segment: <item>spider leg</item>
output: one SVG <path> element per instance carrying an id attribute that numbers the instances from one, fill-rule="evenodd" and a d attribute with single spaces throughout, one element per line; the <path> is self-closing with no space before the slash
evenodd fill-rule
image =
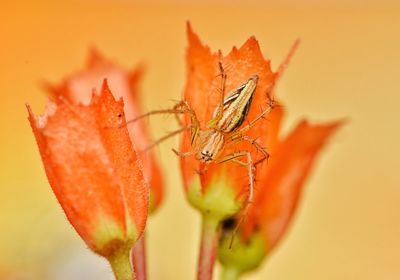
<path id="1" fill-rule="evenodd" d="M 232 161 L 242 166 L 246 167 L 248 171 L 249 185 L 249 191 L 246 203 L 242 210 L 242 214 L 235 228 L 232 233 L 232 237 L 230 243 L 229 248 L 231 248 L 234 240 L 234 236 L 247 215 L 248 210 L 254 199 L 254 187 L 256 166 L 253 162 L 253 159 L 250 152 L 246 151 L 240 151 L 242 152 L 237 152 L 226 156 L 219 161 L 220 163 L 228 161 Z M 241 157 L 246 157 L 246 162 L 237 159 Z"/>
<path id="2" fill-rule="evenodd" d="M 268 100 L 268 108 L 263 110 L 262 111 L 253 121 L 249 122 L 246 126 L 243 127 L 238 131 L 243 132 L 248 131 L 256 122 L 263 118 L 267 114 L 273 110 L 277 105 L 274 100 L 273 98 L 274 94 L 275 86 L 277 82 L 281 77 L 283 73 L 291 59 L 293 55 L 297 49 L 300 43 L 300 39 L 297 39 L 292 46 L 288 54 L 284 60 L 280 65 L 278 68 L 277 72 L 275 74 L 275 80 L 273 84 L 266 92 Z"/>
<path id="3" fill-rule="evenodd" d="M 246 151 L 240 151 L 242 152 L 237 152 L 227 155 L 220 160 L 217 161 L 217 163 L 223 163 L 228 161 L 232 161 L 242 166 L 246 167 L 248 171 L 249 185 L 249 192 L 245 207 L 246 211 L 249 204 L 253 202 L 254 193 L 254 189 L 255 173 L 256 168 L 253 162 L 253 159 L 250 152 Z M 238 159 L 238 158 L 242 158 L 244 157 L 246 158 L 246 162 L 239 160 Z"/>
<path id="4" fill-rule="evenodd" d="M 173 110 L 177 110 L 181 108 L 179 107 L 182 107 L 185 102 L 186 101 L 179 101 L 178 103 L 173 106 Z M 183 126 L 183 123 L 181 119 L 179 118 L 178 113 L 174 113 L 175 118 L 178 124 L 178 125 Z"/>
<path id="5" fill-rule="evenodd" d="M 216 119 L 218 120 L 222 117 L 223 113 L 224 104 L 226 85 L 227 75 L 225 71 L 221 61 L 219 61 L 218 64 L 220 74 L 217 76 L 221 76 L 221 87 L 219 91 L 220 91 L 220 97 L 221 99 L 217 109 L 218 115 L 217 113 Z"/>
<path id="6" fill-rule="evenodd" d="M 251 130 L 249 129 L 254 126 L 257 121 L 264 118 L 266 114 L 270 113 L 273 109 L 275 105 L 274 104 L 270 102 L 268 108 L 262 110 L 262 111 L 255 119 L 251 121 L 245 126 L 244 126 L 238 130 L 240 134 L 241 133 Z"/>
<path id="7" fill-rule="evenodd" d="M 145 148 L 144 151 L 147 151 L 153 148 L 164 141 L 176 135 L 185 131 L 186 130 L 191 128 L 191 126 L 187 126 L 171 132 L 155 141 L 150 145 Z"/>
<path id="8" fill-rule="evenodd" d="M 219 69 L 221 74 L 221 101 L 220 106 L 221 111 L 220 112 L 222 111 L 224 103 L 224 99 L 226 83 L 227 75 L 223 67 L 222 62 L 219 62 L 218 65 L 219 65 Z"/>
<path id="9" fill-rule="evenodd" d="M 254 163 L 254 166 L 256 166 L 264 161 L 269 159 L 270 155 L 266 150 L 266 149 L 261 146 L 256 140 L 251 138 L 251 137 L 244 135 L 241 138 L 241 140 L 248 142 L 254 146 L 259 152 L 261 152 L 263 156 Z"/>
<path id="10" fill-rule="evenodd" d="M 190 117 L 194 119 L 197 124 L 198 122 L 197 117 L 194 111 L 190 106 L 188 102 L 184 100 L 182 100 L 175 104 L 172 110 L 178 111 L 182 111 L 184 113 L 189 113 Z M 177 121 L 179 125 L 183 125 L 181 119 L 179 119 L 178 114 L 180 113 L 174 113 Z"/>
<path id="11" fill-rule="evenodd" d="M 197 138 L 197 137 L 200 130 L 200 123 L 195 112 L 190 106 L 188 102 L 183 100 L 174 106 L 174 109 L 178 110 L 182 110 L 190 115 L 191 123 L 191 144 L 192 146 Z M 175 115 L 178 122 L 178 123 L 182 125 L 182 123 L 180 119 L 178 117 L 176 113 Z"/>
<path id="12" fill-rule="evenodd" d="M 125 125 L 130 125 L 128 124 L 134 123 L 144 118 L 148 117 L 152 115 L 163 114 L 173 114 L 175 115 L 180 114 L 189 113 L 191 117 L 195 120 L 195 123 L 198 123 L 197 117 L 194 111 L 189 105 L 187 101 L 180 101 L 171 109 L 167 109 L 153 110 L 146 113 L 138 116 L 128 121 L 127 121 Z M 182 125 L 182 121 L 178 118 L 177 120 L 180 125 Z"/>
<path id="13" fill-rule="evenodd" d="M 218 163 L 222 163 L 232 160 L 234 160 L 240 157 L 243 157 L 245 152 L 234 152 L 236 153 L 229 154 L 216 161 Z"/>
<path id="14" fill-rule="evenodd" d="M 238 131 L 233 133 L 232 133 L 228 140 L 227 144 L 229 144 L 229 142 L 233 142 L 236 143 L 240 141 L 244 141 L 248 142 L 252 145 L 263 155 L 262 158 L 258 159 L 254 164 L 256 166 L 261 163 L 266 159 L 267 159 L 267 161 L 270 156 L 271 155 L 267 152 L 265 148 L 260 145 L 257 141 L 257 139 L 254 139 L 246 135 L 244 135 Z"/>
<path id="15" fill-rule="evenodd" d="M 186 157 L 193 156 L 191 155 L 195 154 L 195 151 L 194 150 L 187 152 L 180 152 L 174 149 L 171 150 L 177 155 L 177 156 L 185 158 Z"/>
<path id="16" fill-rule="evenodd" d="M 136 122 L 144 118 L 148 117 L 152 115 L 165 114 L 174 114 L 177 121 L 180 126 L 183 126 L 183 123 L 178 116 L 178 114 L 186 114 L 184 113 L 190 114 L 191 124 L 173 132 L 163 137 L 156 141 L 144 150 L 148 150 L 152 148 L 167 139 L 186 130 L 187 129 L 191 129 L 191 144 L 193 144 L 197 138 L 200 127 L 200 123 L 194 111 L 190 106 L 187 101 L 180 101 L 171 109 L 163 109 L 150 111 L 146 113 L 128 121 L 121 127 L 123 127 Z"/>
<path id="17" fill-rule="evenodd" d="M 150 116 L 152 115 L 163 114 L 181 114 L 186 113 L 186 111 L 182 109 L 159 109 L 161 110 L 156 110 L 150 111 L 144 114 L 130 120 L 125 123 L 125 126 L 137 122 L 137 121 Z"/>

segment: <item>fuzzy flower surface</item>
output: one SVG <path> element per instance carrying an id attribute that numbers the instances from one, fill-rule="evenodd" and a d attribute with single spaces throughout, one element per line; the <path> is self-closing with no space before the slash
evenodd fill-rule
<path id="1" fill-rule="evenodd" d="M 139 86 L 144 70 L 143 66 L 140 65 L 131 69 L 127 69 L 107 58 L 99 51 L 93 48 L 89 53 L 85 68 L 72 74 L 64 79 L 60 84 L 54 84 L 46 83 L 46 87 L 53 97 L 57 97 L 61 96 L 74 104 L 89 104 L 91 97 L 91 92 L 93 88 L 101 84 L 104 78 L 107 78 L 107 82 L 113 90 L 113 95 L 117 98 L 123 97 L 125 117 L 127 121 L 132 120 L 143 113 L 141 106 L 141 102 Z M 143 172 L 150 185 L 150 212 L 157 210 L 162 201 L 164 192 L 164 182 L 162 172 L 154 150 L 145 150 L 152 142 L 149 130 L 145 122 L 141 121 L 127 124 L 128 133 L 134 145 L 139 157 L 143 164 Z"/>
<path id="2" fill-rule="evenodd" d="M 271 120 L 270 133 L 274 140 L 270 148 L 271 157 L 267 165 L 260 167 L 257 187 L 254 200 L 238 229 L 236 227 L 241 220 L 239 215 L 234 218 L 227 227 L 223 226 L 223 233 L 220 241 L 218 253 L 219 260 L 225 267 L 234 271 L 239 275 L 257 268 L 276 246 L 285 234 L 294 217 L 306 180 L 310 175 L 317 158 L 328 141 L 342 124 L 340 121 L 321 124 L 311 124 L 305 120 L 300 121 L 295 128 L 284 137 L 278 136 L 280 126 L 283 115 L 282 111 L 276 111 Z M 233 233 L 235 240 L 232 245 Z"/>
<path id="3" fill-rule="evenodd" d="M 228 219 L 224 224 L 218 250 L 219 261 L 226 267 L 234 267 L 239 274 L 254 269 L 275 246 L 284 235 L 294 215 L 304 185 L 320 152 L 332 135 L 342 124 L 341 120 L 319 124 L 312 124 L 306 120 L 302 120 L 285 136 L 279 135 L 285 108 L 275 99 L 276 85 L 297 46 L 297 41 L 284 61 L 276 71 L 271 70 L 270 61 L 263 57 L 258 41 L 252 36 L 239 48 L 234 47 L 227 55 L 213 51 L 201 41 L 188 25 L 188 45 L 186 58 L 187 68 L 187 81 L 184 93 L 184 99 L 195 112 L 200 123 L 200 129 L 207 129 L 207 124 L 215 115 L 215 111 L 221 102 L 221 73 L 219 65 L 223 66 L 226 76 L 224 99 L 228 100 L 231 93 L 250 78 L 256 75 L 258 79 L 249 110 L 243 123 L 238 130 L 252 122 L 251 128 L 242 133 L 248 141 L 225 142 L 221 157 L 243 151 L 250 152 L 253 162 L 259 162 L 263 157 L 260 146 L 268 152 L 269 157 L 253 167 L 254 175 L 254 187 L 250 190 L 249 171 L 244 165 L 246 160 L 239 164 L 235 161 L 203 163 L 194 157 L 181 157 L 181 165 L 185 190 L 192 205 L 203 213 L 215 213 L 220 217 Z M 181 142 L 181 153 L 193 149 L 190 131 L 186 131 Z M 271 99 L 275 104 L 266 115 L 258 118 L 263 111 L 271 105 Z M 191 125 L 191 116 L 186 116 L 185 125 Z M 254 192 L 250 203 L 246 199 Z M 235 234 L 235 243 L 231 244 L 233 234 Z M 246 208 L 246 212 L 240 211 Z"/>
<path id="4" fill-rule="evenodd" d="M 133 147 L 128 131 L 124 125 L 125 119 L 122 100 L 116 101 L 105 80 L 100 94 L 93 94 L 87 104 L 74 104 L 63 98 L 57 98 L 49 103 L 43 115 L 37 117 L 28 105 L 29 120 L 34 133 L 49 182 L 56 197 L 63 209 L 69 221 L 91 250 L 105 257 L 112 255 L 122 247 L 130 248 L 143 232 L 147 219 L 149 199 L 149 187 L 144 179 L 141 162 Z"/>
<path id="5" fill-rule="evenodd" d="M 219 52 L 212 52 L 208 46 L 204 45 L 193 31 L 189 24 L 187 33 L 189 44 L 186 57 L 187 69 L 187 81 L 184 93 L 184 98 L 195 112 L 200 123 L 200 129 L 206 129 L 207 124 L 213 117 L 215 111 L 221 102 L 221 90 L 222 86 L 220 64 L 223 68 L 226 75 L 224 95 L 225 99 L 236 89 L 252 77 L 257 76 L 257 86 L 253 94 L 251 104 L 242 125 L 238 130 L 258 118 L 268 107 L 271 100 L 271 94 L 280 73 L 271 70 L 270 61 L 263 57 L 257 40 L 252 36 L 239 48 L 234 47 L 226 56 Z M 184 186 L 191 202 L 196 207 L 206 211 L 214 209 L 221 209 L 221 204 L 224 204 L 223 211 L 226 216 L 233 215 L 242 208 L 250 194 L 249 181 L 249 169 L 233 161 L 227 161 L 219 164 L 218 160 L 207 164 L 202 163 L 193 156 L 181 158 L 181 167 L 183 175 Z M 244 151 L 250 152 L 253 162 L 262 161 L 263 155 L 251 142 L 257 142 L 258 146 L 268 149 L 275 140 L 268 131 L 272 129 L 269 120 L 277 115 L 281 109 L 277 107 L 273 112 L 264 116 L 252 124 L 251 128 L 242 135 L 250 141 L 225 141 L 220 158 L 232 154 Z M 183 136 L 181 143 L 181 151 L 185 152 L 192 149 L 190 132 L 186 131 Z M 208 202 L 213 199 L 208 193 L 214 193 L 213 198 L 224 192 L 225 201 L 216 201 L 215 205 Z M 190 117 L 186 115 L 185 125 L 190 125 Z M 257 168 L 255 181 L 257 182 L 260 175 Z M 260 165 L 265 165 L 266 161 Z"/>

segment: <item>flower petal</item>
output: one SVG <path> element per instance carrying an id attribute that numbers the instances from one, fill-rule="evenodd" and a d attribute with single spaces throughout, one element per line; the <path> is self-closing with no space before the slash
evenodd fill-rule
<path id="1" fill-rule="evenodd" d="M 135 69 L 131 71 L 127 71 L 121 66 L 106 58 L 97 50 L 93 48 L 90 51 L 86 69 L 78 72 L 65 79 L 61 85 L 58 86 L 46 85 L 54 97 L 62 96 L 74 104 L 87 104 L 90 102 L 92 89 L 99 85 L 104 78 L 107 78 L 109 85 L 113 89 L 113 93 L 116 98 L 123 97 L 125 105 L 125 118 L 129 120 L 133 119 L 142 114 L 140 107 L 140 99 L 138 85 L 144 71 L 143 66 L 139 66 Z M 145 177 L 149 182 L 151 187 L 151 193 L 152 211 L 162 202 L 164 185 L 160 167 L 155 156 L 154 151 L 144 151 L 151 143 L 150 134 L 144 122 L 136 122 L 128 125 L 128 130 L 131 138 L 135 144 L 135 147 L 143 164 L 143 170 Z"/>
<path id="2" fill-rule="evenodd" d="M 317 156 L 328 139 L 342 124 L 342 122 L 335 122 L 327 124 L 315 125 L 310 125 L 307 121 L 302 121 L 284 140 L 280 142 L 269 163 L 267 171 L 261 180 L 266 183 L 257 194 L 254 208 L 257 212 L 256 221 L 265 233 L 269 250 L 276 244 L 283 235 L 295 211 L 300 194 L 306 178 L 310 172 Z"/>
<path id="3" fill-rule="evenodd" d="M 257 89 L 254 94 L 253 102 L 247 117 L 248 122 L 254 120 L 268 105 L 268 95 L 271 91 L 275 83 L 275 73 L 271 70 L 269 60 L 264 59 L 256 39 L 252 36 L 240 49 L 234 48 L 226 57 L 219 53 L 212 53 L 208 47 L 202 44 L 189 25 L 188 30 L 189 47 L 187 53 L 187 64 L 188 74 L 184 97 L 196 113 L 202 127 L 211 119 L 214 112 L 221 101 L 222 78 L 220 74 L 219 63 L 221 63 L 227 75 L 225 95 L 244 83 L 253 75 L 258 75 Z M 186 190 L 192 183 L 194 178 L 200 170 L 203 190 L 219 175 L 228 174 L 233 177 L 234 186 L 238 194 L 246 194 L 248 184 L 247 169 L 237 164 L 229 162 L 222 164 L 214 164 L 202 165 L 193 157 L 181 159 L 181 165 Z M 238 143 L 231 143 L 225 147 L 224 155 L 239 151 L 251 151 L 255 158 L 261 157 L 250 143 L 242 141 Z M 246 135 L 252 139 L 260 138 L 260 144 L 265 146 L 266 138 L 265 134 L 267 122 L 259 120 Z M 191 149 L 190 133 L 186 132 L 183 137 L 181 151 L 185 152 Z M 187 115 L 184 123 L 189 124 L 190 120 Z M 249 123 L 244 121 L 243 126 Z"/>
<path id="4" fill-rule="evenodd" d="M 73 105 L 62 99 L 50 103 L 44 116 L 35 117 L 28 105 L 29 119 L 38 144 L 49 182 L 68 219 L 90 248 L 99 254 L 106 255 L 112 245 L 109 241 L 129 239 L 136 240 L 143 230 L 147 219 L 148 199 L 148 187 L 143 178 L 141 167 L 128 135 L 128 130 L 124 127 L 123 106 L 122 100 L 117 103 L 105 83 L 100 96 L 94 95 L 92 102 L 88 105 Z"/>
<path id="5" fill-rule="evenodd" d="M 218 74 L 218 55 L 212 53 L 209 47 L 202 44 L 198 36 L 193 31 L 189 23 L 187 24 L 187 33 L 189 46 L 187 50 L 186 59 L 187 74 L 186 85 L 184 94 L 184 98 L 195 111 L 202 127 L 204 127 L 207 120 L 208 104 L 209 100 L 207 97 L 211 89 L 211 84 Z M 200 168 L 199 162 L 193 157 L 181 158 L 181 167 L 185 190 L 193 183 L 193 178 L 197 175 Z M 190 131 L 185 131 L 182 136 L 181 151 L 189 151 L 191 148 Z M 185 119 L 186 126 L 190 123 L 190 117 L 186 114 Z"/>

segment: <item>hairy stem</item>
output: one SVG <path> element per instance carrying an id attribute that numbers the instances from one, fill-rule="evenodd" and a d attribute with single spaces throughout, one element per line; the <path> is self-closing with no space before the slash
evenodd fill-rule
<path id="1" fill-rule="evenodd" d="M 110 263 L 115 276 L 116 280 L 136 280 L 134 271 L 133 271 L 130 259 L 130 250 L 126 248 L 120 248 L 122 249 L 116 251 L 113 255 L 108 257 L 108 259 Z"/>
<path id="2" fill-rule="evenodd" d="M 201 240 L 199 258 L 198 263 L 198 267 L 197 280 L 211 280 L 212 278 L 213 270 L 216 257 L 216 248 L 218 239 L 219 231 L 219 220 L 214 217 L 210 215 L 203 215 L 202 219 L 202 235 Z"/>
<path id="3" fill-rule="evenodd" d="M 234 267 L 224 267 L 221 276 L 220 280 L 238 280 L 240 275 L 240 272 Z"/>
<path id="4" fill-rule="evenodd" d="M 146 280 L 147 276 L 146 263 L 146 258 L 145 237 L 145 232 L 141 237 L 136 243 L 132 251 L 132 260 L 135 273 L 136 277 L 136 280 Z"/>

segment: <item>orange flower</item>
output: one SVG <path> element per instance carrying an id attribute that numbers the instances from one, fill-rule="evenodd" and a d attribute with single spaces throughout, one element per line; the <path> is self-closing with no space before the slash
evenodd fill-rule
<path id="1" fill-rule="evenodd" d="M 272 157 L 269 163 L 260 171 L 260 187 L 256 192 L 254 204 L 250 211 L 249 216 L 245 221 L 243 228 L 244 237 L 248 237 L 255 231 L 261 230 L 265 239 L 265 243 L 269 252 L 273 248 L 283 235 L 295 211 L 302 188 L 307 177 L 310 172 L 315 161 L 316 157 L 325 144 L 329 137 L 341 126 L 342 122 L 334 122 L 317 125 L 312 125 L 303 119 L 289 135 L 279 141 L 271 150 Z"/>
<path id="2" fill-rule="evenodd" d="M 269 61 L 264 59 L 256 39 L 252 37 L 238 50 L 235 46 L 228 55 L 224 56 L 220 52 L 212 53 L 210 49 L 201 43 L 197 36 L 188 25 L 188 34 L 189 46 L 187 52 L 187 82 L 184 94 L 184 99 L 195 112 L 200 124 L 199 131 L 207 131 L 209 122 L 214 118 L 214 112 L 221 104 L 221 89 L 226 97 L 233 91 L 251 79 L 257 83 L 246 115 L 233 115 L 236 119 L 246 118 L 240 128 L 252 123 L 251 128 L 245 133 L 241 133 L 248 140 L 230 141 L 228 134 L 222 134 L 223 144 L 217 157 L 206 163 L 202 163 L 197 157 L 182 157 L 181 166 L 185 188 L 189 202 L 202 213 L 203 224 L 198 267 L 198 280 L 204 280 L 212 279 L 213 268 L 216 255 L 216 248 L 219 237 L 219 225 L 223 220 L 233 216 L 246 206 L 252 197 L 254 172 L 255 166 L 250 166 L 252 161 L 257 162 L 262 160 L 263 154 L 259 151 L 259 147 L 267 145 L 274 140 L 267 131 L 269 122 L 260 117 L 270 104 L 270 96 L 280 72 L 274 73 L 271 69 Z M 192 131 L 184 132 L 181 144 L 181 154 L 197 149 L 196 145 L 192 146 Z M 219 160 L 241 152 L 250 152 L 251 161 L 248 157 L 235 160 L 228 160 L 220 163 Z M 193 117 L 186 113 L 184 120 L 184 126 L 192 125 Z M 222 71 L 227 75 L 224 83 Z M 217 142 L 209 141 L 211 147 Z M 258 179 L 258 169 L 256 173 Z"/>
<path id="3" fill-rule="evenodd" d="M 225 231 L 219 245 L 219 258 L 225 267 L 234 268 L 238 274 L 255 268 L 283 235 L 295 210 L 302 187 L 316 156 L 326 141 L 342 123 L 338 122 L 312 126 L 303 120 L 285 139 L 280 139 L 278 134 L 283 114 L 283 108 L 277 104 L 270 113 L 257 120 L 245 134 L 246 138 L 254 141 L 225 142 L 222 156 L 241 151 L 249 151 L 255 163 L 264 157 L 259 147 L 266 148 L 271 158 L 253 167 L 255 174 L 254 188 L 250 190 L 249 170 L 235 161 L 202 163 L 194 157 L 182 157 L 181 162 L 185 189 L 192 205 L 200 210 L 203 214 L 203 225 L 207 226 L 204 216 L 214 216 L 218 222 L 233 216 L 235 227 L 224 227 Z M 246 126 L 254 120 L 269 106 L 274 94 L 274 88 L 296 47 L 296 43 L 285 60 L 276 72 L 272 71 L 269 61 L 263 57 L 257 40 L 252 36 L 239 48 L 234 47 L 228 55 L 224 56 L 219 52 L 214 53 L 206 46 L 201 43 L 198 37 L 188 26 L 189 47 L 187 53 L 187 82 L 184 94 L 184 98 L 197 114 L 202 129 L 206 128 L 207 122 L 212 119 L 215 111 L 221 101 L 221 91 L 222 86 L 219 63 L 223 65 L 227 74 L 225 96 L 241 85 L 254 75 L 258 75 L 257 85 L 246 120 L 240 127 Z M 216 239 L 204 238 L 210 233 L 203 229 L 203 237 L 201 254 L 208 254 L 211 260 L 207 265 L 199 261 L 199 279 L 210 279 L 210 266 L 213 262 L 213 249 Z M 181 153 L 192 149 L 190 130 L 183 134 Z M 229 244 L 239 222 L 238 232 L 240 237 L 231 250 Z M 190 116 L 185 116 L 185 125 L 189 125 L 191 121 Z M 250 205 L 248 200 L 251 196 L 251 191 L 255 193 Z M 248 209 L 244 211 L 239 215 L 239 209 Z M 244 158 L 241 163 L 247 163 Z"/>
<path id="4" fill-rule="evenodd" d="M 116 102 L 105 81 L 99 95 L 94 94 L 88 105 L 72 104 L 60 97 L 49 103 L 43 116 L 35 116 L 28 105 L 29 119 L 38 144 L 48 179 L 53 190 L 69 221 L 89 247 L 95 252 L 106 257 L 113 256 L 124 247 L 128 252 L 144 230 L 147 217 L 149 188 L 143 177 L 141 164 L 134 150 L 126 127 L 122 100 Z"/>
<path id="5" fill-rule="evenodd" d="M 218 256 L 220 262 L 224 265 L 226 274 L 238 275 L 257 268 L 265 257 L 270 253 L 284 234 L 290 223 L 295 212 L 304 183 L 314 164 L 317 156 L 329 138 L 342 124 L 342 122 L 334 122 L 318 125 L 312 125 L 303 119 L 289 135 L 282 139 L 274 141 L 270 148 L 271 158 L 268 163 L 259 170 L 258 182 L 255 194 L 254 202 L 251 206 L 247 215 L 237 231 L 238 236 L 231 249 L 232 235 L 235 227 L 226 223 L 224 238 L 220 241 Z M 282 113 L 278 113 L 271 121 L 273 129 L 269 130 L 272 138 L 277 139 Z M 236 217 L 236 223 L 241 219 Z"/>
<path id="6" fill-rule="evenodd" d="M 195 111 L 199 120 L 201 127 L 205 128 L 207 122 L 212 119 L 215 110 L 221 101 L 221 79 L 219 63 L 222 64 L 227 75 L 225 86 L 225 96 L 248 80 L 253 74 L 258 76 L 257 86 L 253 95 L 252 104 L 242 127 L 254 120 L 267 108 L 270 101 L 269 96 L 279 75 L 271 70 L 270 61 L 265 59 L 262 54 L 257 41 L 254 37 L 249 38 L 241 48 L 234 47 L 228 55 L 224 56 L 219 52 L 214 53 L 206 46 L 201 43 L 198 37 L 188 25 L 188 34 L 189 46 L 187 52 L 187 82 L 184 94 L 184 98 Z M 209 192 L 213 192 L 214 188 L 222 185 L 225 193 L 224 200 L 229 195 L 230 201 L 216 203 L 215 210 L 224 212 L 225 216 L 233 215 L 243 206 L 249 195 L 249 182 L 248 169 L 232 161 L 221 163 L 214 162 L 207 164 L 202 164 L 194 157 L 188 157 L 181 160 L 185 190 L 188 192 L 191 203 L 202 210 L 210 210 L 211 205 L 205 205 L 201 202 Z M 270 134 L 265 132 L 269 129 L 270 122 L 262 119 L 254 123 L 249 131 L 245 133 L 247 138 L 253 140 L 268 149 L 272 139 Z M 226 143 L 221 157 L 240 151 L 250 151 L 255 163 L 264 156 L 248 141 L 240 141 L 232 143 Z M 184 132 L 180 151 L 185 152 L 191 149 L 190 132 Z M 186 125 L 190 123 L 189 115 L 185 117 Z M 227 203 L 226 209 L 222 210 L 220 204 Z M 200 182 L 197 180 L 200 173 Z M 267 119 L 271 116 L 266 115 Z M 280 111 L 279 107 L 276 111 Z"/>
<path id="7" fill-rule="evenodd" d="M 56 97 L 61 96 L 75 104 L 83 103 L 88 104 L 91 98 L 91 90 L 99 84 L 106 77 L 116 99 L 117 98 L 123 97 L 125 106 L 124 110 L 126 120 L 132 120 L 142 113 L 140 106 L 140 98 L 138 85 L 143 73 L 142 66 L 132 70 L 127 70 L 106 58 L 96 50 L 92 49 L 89 54 L 87 65 L 85 69 L 74 74 L 67 78 L 59 85 L 54 85 L 46 84 L 48 89 L 52 95 Z M 163 195 L 163 180 L 160 167 L 157 161 L 153 150 L 144 151 L 151 143 L 150 134 L 144 122 L 136 122 L 128 125 L 129 134 L 135 145 L 136 150 L 143 164 L 143 171 L 146 179 L 149 181 L 151 190 L 150 197 L 150 211 L 155 211 L 162 201 Z"/>

